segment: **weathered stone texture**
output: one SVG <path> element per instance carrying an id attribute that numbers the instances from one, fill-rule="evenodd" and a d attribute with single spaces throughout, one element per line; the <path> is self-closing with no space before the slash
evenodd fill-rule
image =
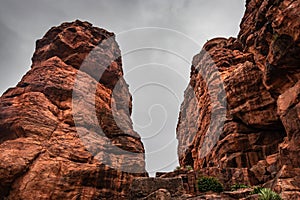
<path id="1" fill-rule="evenodd" d="M 222 169 L 231 168 L 248 168 L 253 174 L 254 184 L 266 184 L 282 194 L 285 199 L 293 195 L 299 197 L 300 187 L 299 177 L 300 155 L 299 133 L 300 127 L 299 107 L 300 53 L 300 1 L 280 0 L 276 1 L 266 0 L 248 0 L 246 4 L 246 11 L 241 23 L 238 38 L 216 38 L 207 42 L 200 53 L 193 58 L 190 83 L 185 92 L 184 102 L 182 103 L 177 130 L 177 137 L 179 142 L 178 151 L 181 166 L 191 165 L 197 170 L 214 167 L 218 167 Z M 284 172 L 287 168 L 291 175 L 286 177 Z"/>
<path id="2" fill-rule="evenodd" d="M 0 100 L 0 199 L 6 197 L 10 199 L 125 199 L 133 177 L 138 176 L 145 176 L 144 149 L 139 136 L 133 129 L 130 117 L 131 111 L 131 98 L 127 85 L 123 79 L 122 66 L 119 47 L 115 41 L 114 34 L 102 29 L 94 27 L 88 22 L 75 21 L 71 23 L 65 23 L 48 31 L 45 36 L 36 42 L 36 50 L 33 56 L 31 69 L 22 79 L 16 87 L 8 89 L 3 95 Z"/>

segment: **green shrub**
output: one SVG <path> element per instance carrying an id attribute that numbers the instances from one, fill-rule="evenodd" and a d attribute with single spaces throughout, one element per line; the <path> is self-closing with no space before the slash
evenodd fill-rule
<path id="1" fill-rule="evenodd" d="M 258 186 L 256 186 L 252 189 L 254 190 L 249 194 L 259 194 L 260 192 L 263 188 Z"/>
<path id="2" fill-rule="evenodd" d="M 231 190 L 234 191 L 242 188 L 246 188 L 250 187 L 244 184 L 240 184 L 238 183 L 236 184 L 235 184 L 231 186 Z"/>
<path id="3" fill-rule="evenodd" d="M 201 177 L 198 181 L 198 188 L 200 192 L 205 192 L 209 191 L 218 192 L 218 193 L 224 191 L 223 185 L 219 182 L 219 180 L 213 177 Z"/>
<path id="4" fill-rule="evenodd" d="M 181 168 L 182 167 L 178 166 L 173 170 L 176 171 L 177 171 L 181 169 Z"/>
<path id="5" fill-rule="evenodd" d="M 185 168 L 187 169 L 185 170 L 192 171 L 193 169 L 193 167 L 189 165 L 188 164 Z"/>
<path id="6" fill-rule="evenodd" d="M 273 40 L 276 41 L 278 39 L 279 35 L 278 33 L 274 33 L 273 36 Z"/>
<path id="7" fill-rule="evenodd" d="M 268 188 L 262 188 L 259 193 L 258 193 L 260 197 L 259 196 L 259 200 L 282 200 L 282 197 L 281 199 L 280 195 Z"/>

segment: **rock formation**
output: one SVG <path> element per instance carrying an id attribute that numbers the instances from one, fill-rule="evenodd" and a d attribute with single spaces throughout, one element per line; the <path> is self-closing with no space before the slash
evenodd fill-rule
<path id="1" fill-rule="evenodd" d="M 130 117 L 131 111 L 131 98 L 127 85 L 123 79 L 122 65 L 119 48 L 114 38 L 114 34 L 102 29 L 94 27 L 89 23 L 77 21 L 72 23 L 64 23 L 60 26 L 51 28 L 42 39 L 38 40 L 36 44 L 36 50 L 33 56 L 31 69 L 22 79 L 16 87 L 8 89 L 3 95 L 0 100 L 0 199 L 121 199 L 125 199 L 134 176 L 146 176 L 144 158 L 144 148 L 139 136 L 133 129 Z"/>
<path id="2" fill-rule="evenodd" d="M 198 192 L 195 184 L 200 175 L 216 176 L 224 185 L 227 191 L 232 184 L 239 183 L 269 187 L 282 195 L 283 199 L 300 199 L 300 7 L 300 0 L 247 0 L 245 14 L 240 25 L 241 29 L 237 38 L 216 38 L 207 42 L 199 54 L 195 56 L 192 62 L 190 83 L 185 92 L 177 127 L 178 153 L 182 169 L 171 173 L 161 174 L 159 178 L 145 178 L 144 148 L 139 135 L 132 129 L 131 114 L 131 96 L 123 77 L 121 56 L 114 34 L 93 26 L 87 22 L 65 23 L 48 31 L 42 39 L 37 41 L 30 71 L 23 77 L 16 87 L 8 89 L 0 99 L 0 199 L 145 199 L 256 199 L 257 195 L 250 197 L 251 189 L 241 191 L 203 194 L 197 197 L 190 195 Z M 187 165 L 193 166 L 195 172 L 183 168 Z"/>
<path id="3" fill-rule="evenodd" d="M 182 103 L 177 130 L 177 137 L 179 142 L 178 151 L 181 166 L 192 165 L 194 169 L 203 171 L 216 168 L 223 169 L 239 169 L 243 168 L 248 172 L 243 175 L 253 184 L 264 184 L 280 193 L 284 199 L 300 199 L 300 105 L 299 101 L 300 91 L 300 2 L 289 0 L 247 0 L 245 14 L 240 25 L 241 29 L 237 38 L 216 38 L 207 42 L 200 53 L 194 57 L 192 64 L 191 77 L 189 86 L 185 92 L 184 102 Z M 233 173 L 231 178 L 236 178 Z"/>

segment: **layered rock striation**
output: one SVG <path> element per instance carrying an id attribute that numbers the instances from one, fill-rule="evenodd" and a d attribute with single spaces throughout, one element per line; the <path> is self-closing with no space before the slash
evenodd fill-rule
<path id="1" fill-rule="evenodd" d="M 88 22 L 75 21 L 71 23 L 64 23 L 60 26 L 51 28 L 36 44 L 36 50 L 33 56 L 31 69 L 21 80 L 16 87 L 8 89 L 0 99 L 0 199 L 125 199 L 134 176 L 145 176 L 144 148 L 139 136 L 133 129 L 130 117 L 131 111 L 131 96 L 126 83 L 123 78 L 121 55 L 119 48 L 115 40 L 115 35 L 103 29 L 94 27 Z"/>
<path id="2" fill-rule="evenodd" d="M 240 26 L 241 29 L 237 38 L 216 38 L 207 42 L 200 53 L 193 58 L 189 85 L 185 92 L 184 101 L 181 108 L 177 130 L 177 136 L 179 144 L 178 151 L 181 166 L 190 165 L 199 170 L 214 168 L 226 169 L 231 168 L 245 168 L 248 182 L 252 184 L 264 184 L 282 194 L 283 199 L 295 199 L 300 198 L 300 147 L 299 142 L 300 132 L 299 102 L 300 86 L 300 2 L 287 0 L 246 0 L 246 11 Z"/>

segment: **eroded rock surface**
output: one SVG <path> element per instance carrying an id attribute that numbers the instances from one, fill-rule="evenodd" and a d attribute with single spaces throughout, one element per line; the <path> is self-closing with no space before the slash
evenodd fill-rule
<path id="1" fill-rule="evenodd" d="M 295 199 L 300 198 L 300 176 L 299 172 L 300 156 L 299 134 L 300 126 L 299 108 L 300 52 L 300 2 L 288 0 L 248 0 L 246 4 L 246 11 L 241 23 L 238 38 L 216 38 L 207 42 L 200 53 L 194 57 L 192 64 L 191 77 L 189 86 L 185 92 L 185 97 L 181 109 L 177 131 L 177 136 L 179 144 L 178 151 L 181 166 L 191 165 L 197 170 L 215 167 L 222 169 L 233 168 L 247 168 L 252 172 L 248 175 L 253 179 L 252 184 L 265 184 L 280 193 L 284 199 Z"/>
<path id="2" fill-rule="evenodd" d="M 114 34 L 102 29 L 94 27 L 88 22 L 77 21 L 70 23 L 65 23 L 49 30 L 43 38 L 37 41 L 30 71 L 24 76 L 17 86 L 6 91 L 0 99 L 0 198 L 15 199 L 125 199 L 133 177 L 138 176 L 145 176 L 144 149 L 139 136 L 133 129 L 130 117 L 131 111 L 131 97 L 127 85 L 123 79 L 122 65 L 119 48 L 114 38 Z"/>
<path id="3" fill-rule="evenodd" d="M 150 177 L 152 178 L 135 178 L 131 186 L 130 193 L 130 199 L 134 200 L 137 199 L 150 199 L 148 200 L 153 199 L 160 196 L 160 197 L 168 199 L 173 199 L 171 198 L 179 197 L 185 193 L 182 180 L 180 177 L 168 178 L 156 178 Z"/>

